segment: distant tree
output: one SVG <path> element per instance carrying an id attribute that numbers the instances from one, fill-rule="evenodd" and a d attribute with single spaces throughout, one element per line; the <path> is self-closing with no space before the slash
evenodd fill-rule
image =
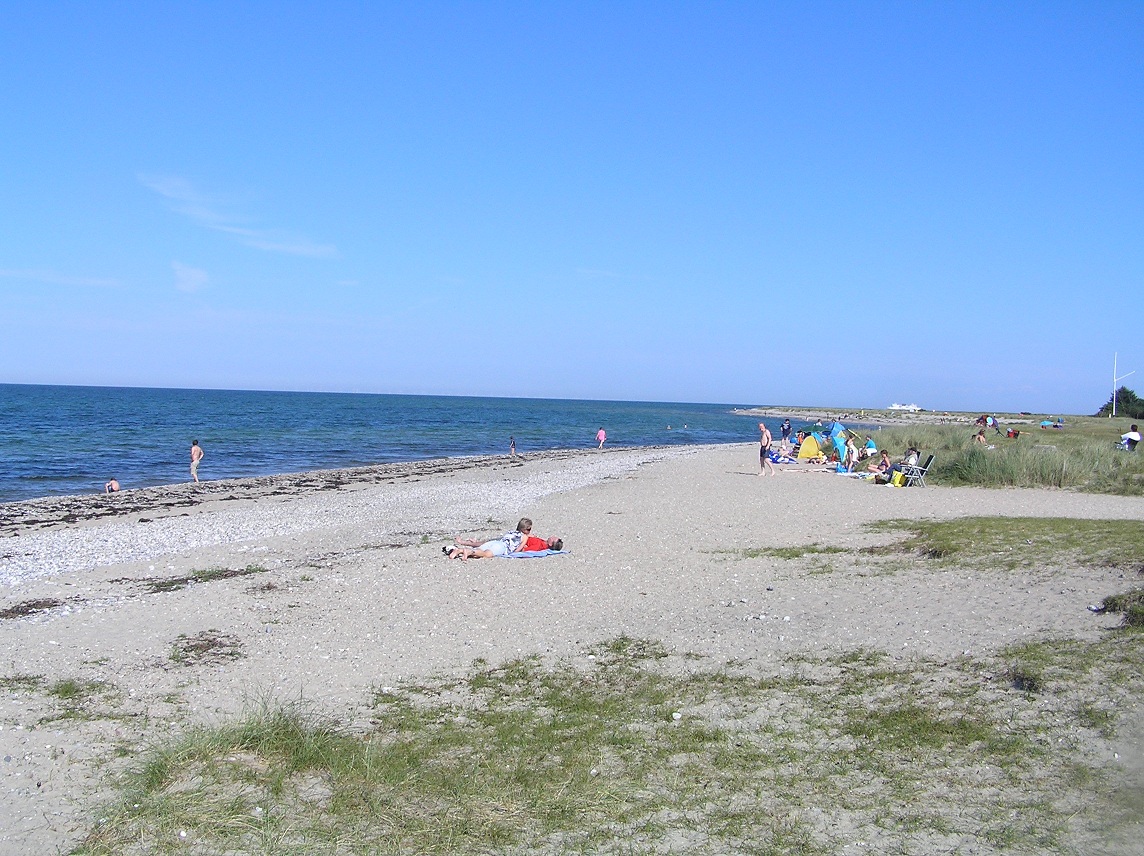
<path id="1" fill-rule="evenodd" d="M 1144 418 L 1144 402 L 1132 390 L 1122 386 L 1114 393 L 1116 404 L 1116 416 L 1128 419 L 1139 419 Z M 1113 395 L 1110 395 L 1109 399 L 1095 415 L 1107 417 L 1113 414 Z"/>

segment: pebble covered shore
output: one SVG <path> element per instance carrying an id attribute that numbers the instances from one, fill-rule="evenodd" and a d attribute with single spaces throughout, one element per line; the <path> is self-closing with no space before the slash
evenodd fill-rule
<path id="1" fill-rule="evenodd" d="M 441 535 L 458 517 L 479 524 L 548 495 L 620 476 L 646 463 L 691 453 L 687 448 L 672 447 L 535 453 L 525 458 L 488 457 L 452 459 L 149 488 L 114 494 L 51 498 L 0 505 L 0 584 L 11 586 L 30 579 L 110 565 L 150 561 L 196 549 L 292 535 L 313 530 L 360 527 L 365 539 L 409 542 L 423 534 Z M 449 473 L 473 475 L 483 484 L 459 494 L 450 482 L 433 477 Z M 527 465 L 531 470 L 522 478 L 509 479 L 504 475 Z"/>

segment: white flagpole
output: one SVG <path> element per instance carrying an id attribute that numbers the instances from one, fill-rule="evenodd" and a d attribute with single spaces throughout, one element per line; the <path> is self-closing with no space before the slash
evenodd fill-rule
<path id="1" fill-rule="evenodd" d="M 1117 383 L 1125 378 L 1135 373 L 1135 370 L 1119 377 L 1116 376 L 1117 368 L 1117 358 L 1118 354 L 1114 352 L 1113 386 L 1112 403 L 1112 410 L 1110 418 L 1116 417 L 1117 391 Z"/>

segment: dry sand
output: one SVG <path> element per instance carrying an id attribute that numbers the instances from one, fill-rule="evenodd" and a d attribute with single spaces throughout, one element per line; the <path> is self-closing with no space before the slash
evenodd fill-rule
<path id="1" fill-rule="evenodd" d="M 869 521 L 892 518 L 948 518 L 977 515 L 1144 519 L 1144 499 L 1047 491 L 879 487 L 804 467 L 783 468 L 777 477 L 758 477 L 755 445 L 557 454 L 419 465 L 154 489 L 121 495 L 0 505 L 0 610 L 39 600 L 59 601 L 58 607 L 0 622 L 4 653 L 0 676 L 110 681 L 121 695 L 122 718 L 89 723 L 64 720 L 38 725 L 44 702 L 11 688 L 0 691 L 0 853 L 48 853 L 73 846 L 102 795 L 114 743 L 156 738 L 171 729 L 237 714 L 254 698 L 310 699 L 337 716 L 355 715 L 372 689 L 423 676 L 462 672 L 476 657 L 495 662 L 532 652 L 567 656 L 621 634 L 659 640 L 670 650 L 775 667 L 791 653 L 829 654 L 865 646 L 902 658 L 984 654 L 1016 641 L 1051 636 L 1094 638 L 1119 621 L 1086 608 L 1127 587 L 1121 572 L 1052 568 L 988 575 L 965 570 L 808 574 L 804 565 L 773 559 L 734 560 L 725 550 L 818 543 L 849 547 L 885 543 L 894 537 L 863 531 Z M 456 532 L 491 535 L 512 527 L 522 514 L 534 518 L 536 534 L 564 536 L 571 554 L 547 559 L 446 561 L 440 549 Z M 220 664 L 178 668 L 169 657 L 176 640 L 207 631 L 230 638 L 245 655 Z M 153 593 L 145 580 L 183 576 L 202 568 L 244 568 L 255 563 L 267 572 Z"/>

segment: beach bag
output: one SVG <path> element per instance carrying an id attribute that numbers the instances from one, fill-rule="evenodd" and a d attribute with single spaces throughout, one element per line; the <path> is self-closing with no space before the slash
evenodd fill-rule
<path id="1" fill-rule="evenodd" d="M 906 477 L 901 471 L 895 471 L 892 476 L 890 482 L 893 486 L 900 487 L 904 487 L 906 482 Z"/>

